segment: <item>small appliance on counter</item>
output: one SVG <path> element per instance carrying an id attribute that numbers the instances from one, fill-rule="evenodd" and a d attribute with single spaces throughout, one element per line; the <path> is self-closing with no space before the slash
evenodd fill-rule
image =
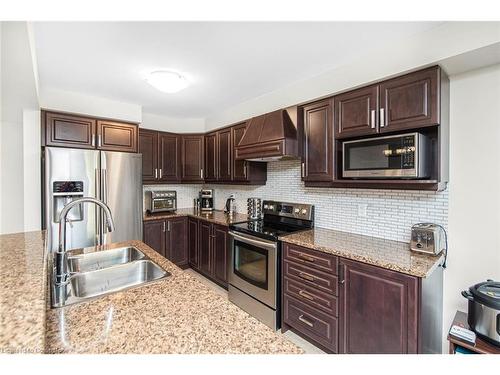
<path id="1" fill-rule="evenodd" d="M 470 327 L 476 334 L 495 345 L 500 347 L 500 282 L 496 282 L 492 280 L 486 280 L 488 281 L 476 284 L 470 287 L 468 291 L 462 291 L 461 295 L 468 299 L 468 323 Z"/>
<path id="2" fill-rule="evenodd" d="M 419 223 L 412 226 L 411 231 L 411 238 L 410 247 L 412 251 L 433 255 L 439 255 L 442 251 L 447 249 L 447 242 L 446 233 L 444 229 L 441 225 L 429 223 Z"/>
<path id="3" fill-rule="evenodd" d="M 259 198 L 248 198 L 247 201 L 247 211 L 249 219 L 253 220 L 262 218 L 262 200 Z"/>
<path id="4" fill-rule="evenodd" d="M 200 208 L 201 212 L 212 212 L 214 209 L 214 190 L 212 189 L 203 189 L 199 191 Z"/>
<path id="5" fill-rule="evenodd" d="M 235 196 L 234 194 L 230 194 L 229 198 L 226 201 L 224 212 L 229 214 L 231 216 L 235 213 L 236 209 L 235 202 Z"/>
<path id="6" fill-rule="evenodd" d="M 146 209 L 147 213 L 172 212 L 177 209 L 177 198 L 176 191 L 146 191 L 145 195 L 145 199 Z"/>

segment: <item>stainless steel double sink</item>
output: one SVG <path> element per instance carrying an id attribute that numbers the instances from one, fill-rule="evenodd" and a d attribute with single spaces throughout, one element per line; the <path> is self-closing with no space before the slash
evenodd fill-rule
<path id="1" fill-rule="evenodd" d="M 171 276 L 168 272 L 161 268 L 136 247 L 130 246 L 88 253 L 80 253 L 74 249 L 67 252 L 68 269 L 71 275 L 65 287 L 53 287 L 52 307 L 59 307 L 81 302 L 116 292 L 144 285 Z"/>

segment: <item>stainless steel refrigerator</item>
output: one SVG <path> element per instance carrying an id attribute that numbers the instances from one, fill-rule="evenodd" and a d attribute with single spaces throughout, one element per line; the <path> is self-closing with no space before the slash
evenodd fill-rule
<path id="1" fill-rule="evenodd" d="M 58 238 L 59 214 L 64 205 L 77 198 L 84 197 L 92 197 L 103 201 L 110 207 L 115 223 L 115 231 L 107 233 L 102 209 L 92 204 L 84 204 L 76 206 L 69 212 L 67 225 L 66 244 L 66 249 L 72 249 L 129 240 L 142 240 L 142 216 L 143 212 L 142 183 L 142 154 L 46 147 L 44 151 L 44 226 L 47 231 L 48 248 L 52 250 L 58 249 Z"/>

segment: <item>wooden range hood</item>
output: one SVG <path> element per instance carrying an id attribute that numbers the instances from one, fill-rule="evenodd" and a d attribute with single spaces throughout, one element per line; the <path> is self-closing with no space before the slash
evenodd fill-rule
<path id="1" fill-rule="evenodd" d="M 236 160 L 265 161 L 296 159 L 301 157 L 298 139 L 299 137 L 299 131 L 298 122 L 300 117 L 298 108 L 295 106 L 276 111 L 252 118 L 249 122 L 242 138 L 236 147 Z"/>

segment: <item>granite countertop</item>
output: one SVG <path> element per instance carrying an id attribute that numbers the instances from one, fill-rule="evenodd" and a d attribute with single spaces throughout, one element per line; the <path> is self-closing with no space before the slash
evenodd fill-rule
<path id="1" fill-rule="evenodd" d="M 42 353 L 45 345 L 45 336 L 47 280 L 47 270 L 45 232 L 41 231 L 3 235 L 0 236 L 0 278 L 2 287 L 0 291 L 0 353 Z"/>
<path id="2" fill-rule="evenodd" d="M 127 245 L 136 246 L 155 262 L 169 272 L 171 276 L 145 286 L 109 295 L 98 299 L 57 309 L 47 309 L 47 320 L 46 351 L 50 353 L 188 353 L 192 354 L 205 353 L 284 353 L 297 354 L 304 353 L 301 349 L 257 320 L 199 281 L 193 276 L 177 267 L 172 263 L 139 241 L 129 241 L 124 243 L 105 246 L 104 249 Z M 83 252 L 96 251 L 94 247 Z"/>
<path id="3" fill-rule="evenodd" d="M 177 217 L 181 217 L 188 216 L 204 220 L 218 224 L 228 226 L 235 223 L 245 222 L 249 220 L 247 214 L 236 213 L 231 216 L 227 214 L 220 210 L 215 210 L 209 213 L 199 212 L 193 208 L 182 208 L 177 210 L 173 213 L 165 213 L 145 214 L 142 220 L 147 221 L 165 219 Z"/>
<path id="4" fill-rule="evenodd" d="M 351 233 L 316 227 L 314 229 L 303 231 L 280 237 L 281 241 L 299 245 L 308 248 L 388 269 L 414 276 L 424 278 L 430 275 L 434 270 L 443 261 L 443 255 L 435 257 L 430 255 L 420 254 L 410 251 L 408 243 L 384 239 Z"/>

